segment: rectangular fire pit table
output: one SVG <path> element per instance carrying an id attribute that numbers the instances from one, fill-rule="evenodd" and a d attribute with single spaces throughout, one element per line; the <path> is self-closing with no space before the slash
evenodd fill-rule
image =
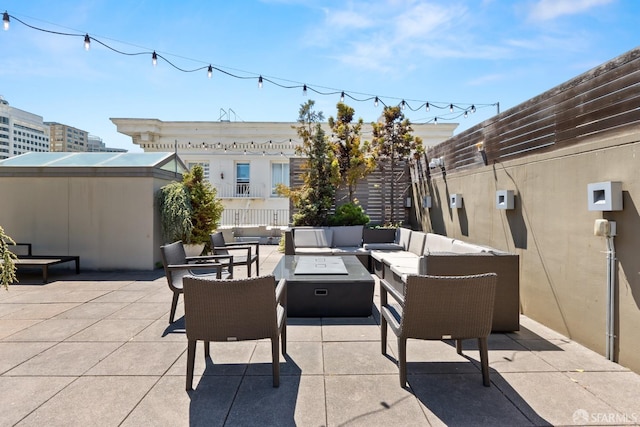
<path id="1" fill-rule="evenodd" d="M 291 317 L 365 317 L 371 315 L 373 302 L 374 280 L 372 276 L 362 264 L 356 256 L 312 256 L 284 255 L 272 273 L 279 280 L 284 277 L 287 281 L 287 315 Z"/>

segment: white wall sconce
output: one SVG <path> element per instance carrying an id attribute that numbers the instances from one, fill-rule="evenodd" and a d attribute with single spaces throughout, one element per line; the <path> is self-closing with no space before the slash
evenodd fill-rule
<path id="1" fill-rule="evenodd" d="M 422 207 L 425 208 L 431 208 L 432 206 L 432 200 L 431 196 L 424 196 L 422 202 Z"/>
<path id="2" fill-rule="evenodd" d="M 514 190 L 497 190 L 496 193 L 496 209 L 510 210 L 514 209 L 515 205 L 514 200 Z"/>
<path id="3" fill-rule="evenodd" d="M 462 194 L 451 194 L 450 197 L 450 208 L 455 209 L 461 209 L 463 206 L 463 199 Z"/>
<path id="4" fill-rule="evenodd" d="M 588 211 L 618 211 L 623 209 L 622 187 L 622 183 L 617 181 L 606 181 L 608 182 L 590 183 L 588 185 Z"/>
<path id="5" fill-rule="evenodd" d="M 443 174 L 445 174 L 445 169 L 444 158 L 443 156 L 435 158 L 432 158 L 429 163 L 429 167 L 430 169 L 434 169 L 439 166 Z"/>

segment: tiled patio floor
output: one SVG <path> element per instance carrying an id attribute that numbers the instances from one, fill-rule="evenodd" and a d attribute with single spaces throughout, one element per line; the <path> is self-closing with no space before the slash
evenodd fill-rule
<path id="1" fill-rule="evenodd" d="M 281 357 L 281 386 L 271 387 L 270 348 L 268 341 L 212 344 L 212 360 L 205 362 L 202 347 L 198 348 L 193 392 L 185 392 L 186 348 L 183 317 L 172 326 L 167 323 L 171 297 L 163 272 L 83 272 L 80 276 L 55 267 L 50 272 L 51 284 L 37 284 L 38 274 L 22 275 L 21 283 L 0 294 L 0 426 L 89 426 L 188 426 L 294 426 L 336 426 L 485 425 L 489 426 L 566 425 L 640 425 L 640 376 L 624 368 L 523 316 L 519 333 L 492 334 L 489 344 L 491 387 L 483 388 L 477 354 L 472 342 L 465 343 L 465 357 L 457 355 L 453 343 L 410 341 L 408 349 L 410 389 L 400 389 L 395 358 L 395 342 L 389 343 L 389 358 L 381 354 L 378 312 L 368 318 L 289 318 L 287 357 Z M 271 272 L 281 256 L 272 245 L 261 247 L 261 273 Z"/>

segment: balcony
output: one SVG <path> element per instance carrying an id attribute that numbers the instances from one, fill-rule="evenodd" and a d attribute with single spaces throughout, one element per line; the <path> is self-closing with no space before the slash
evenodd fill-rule
<path id="1" fill-rule="evenodd" d="M 225 184 L 216 184 L 217 193 L 217 197 L 223 199 L 234 199 L 238 198 L 245 199 L 261 199 L 269 196 L 265 184 L 238 183 Z"/>

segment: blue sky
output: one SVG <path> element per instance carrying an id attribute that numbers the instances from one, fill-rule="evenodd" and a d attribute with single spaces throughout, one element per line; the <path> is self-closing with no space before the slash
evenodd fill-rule
<path id="1" fill-rule="evenodd" d="M 9 31 L 0 31 L 0 93 L 12 106 L 43 116 L 45 121 L 63 122 L 102 137 L 107 145 L 138 151 L 127 136 L 118 134 L 109 117 L 156 118 L 162 120 L 218 120 L 223 111 L 234 110 L 231 119 L 246 121 L 296 121 L 300 104 L 311 98 L 326 117 L 333 115 L 340 95 L 322 96 L 309 91 L 305 98 L 301 89 L 283 89 L 267 82 L 258 90 L 258 74 L 287 86 L 307 85 L 324 92 L 343 91 L 359 99 L 377 96 L 388 105 L 398 105 L 404 98 L 413 109 L 423 104 L 477 106 L 477 113 L 455 119 L 462 131 L 496 114 L 496 101 L 504 111 L 638 46 L 640 3 L 636 0 L 563 0 L 337 1 L 295 0 L 232 1 L 72 0 L 0 0 L 0 10 L 36 27 L 59 32 L 90 35 L 113 48 L 130 53 L 155 51 L 183 69 L 213 66 L 249 79 L 237 79 L 216 71 L 208 80 L 206 70 L 190 73 L 179 72 L 161 59 L 153 68 L 150 54 L 131 56 L 118 54 L 93 41 L 88 52 L 83 49 L 83 37 L 67 37 L 33 30 L 13 19 Z M 448 108 L 412 111 L 408 107 L 404 112 L 412 122 L 453 121 Z M 382 110 L 370 101 L 358 102 L 345 99 L 366 122 L 375 121 Z"/>

